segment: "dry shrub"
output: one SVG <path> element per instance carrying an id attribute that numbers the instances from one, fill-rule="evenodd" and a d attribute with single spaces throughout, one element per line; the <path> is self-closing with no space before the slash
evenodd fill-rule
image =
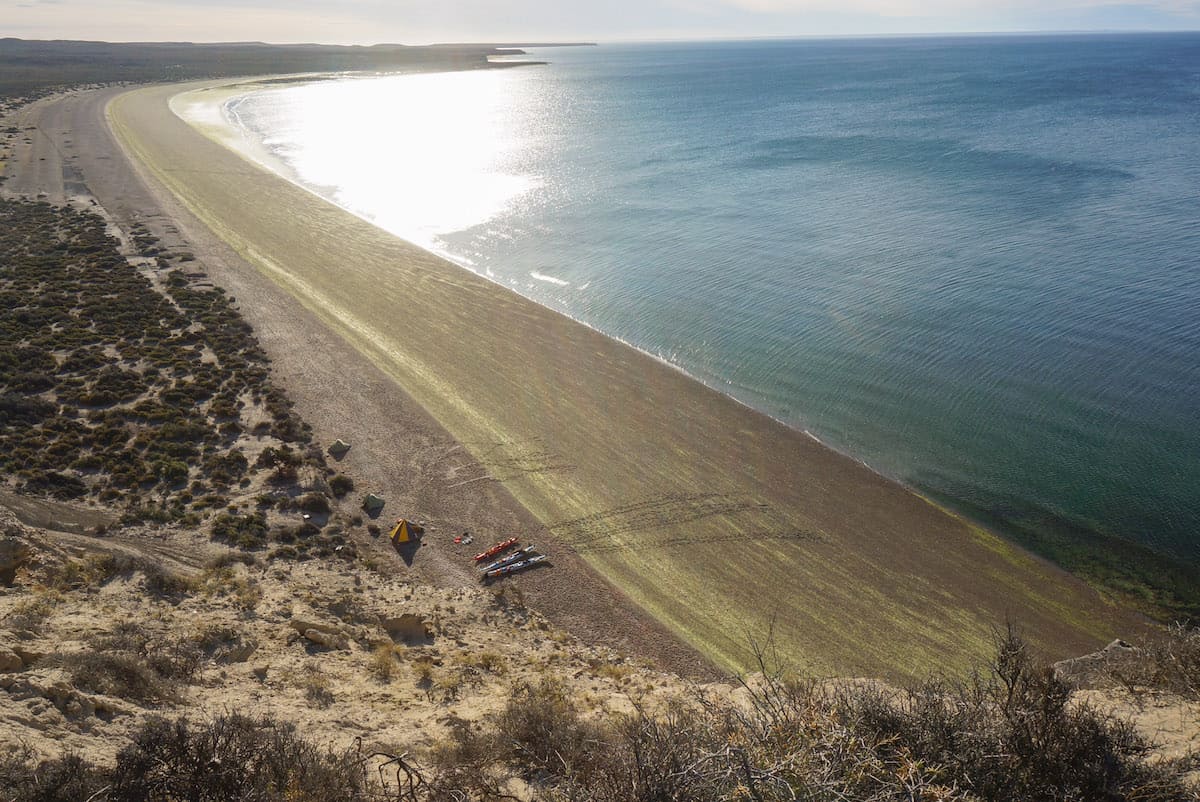
<path id="1" fill-rule="evenodd" d="M 144 657 L 128 652 L 114 652 L 84 651 L 67 654 L 51 656 L 44 659 L 43 664 L 60 666 L 70 674 L 73 685 L 79 689 L 143 703 L 169 700 L 173 696 L 171 686 Z"/>
<path id="2" fill-rule="evenodd" d="M 57 585 L 66 588 L 90 587 L 103 585 L 119 577 L 128 578 L 138 573 L 143 574 L 145 591 L 149 595 L 159 598 L 178 600 L 195 590 L 195 582 L 189 577 L 169 571 L 151 559 L 122 552 L 104 552 L 89 555 L 82 560 L 69 560 L 63 566 L 55 580 Z"/>
<path id="3" fill-rule="evenodd" d="M 343 474 L 337 474 L 329 480 L 329 486 L 332 493 L 338 498 L 342 498 L 354 490 L 355 485 L 352 478 Z"/>
<path id="4" fill-rule="evenodd" d="M 430 798 L 492 799 L 502 797 L 509 776 L 516 774 L 534 785 L 537 800 L 688 800 L 692 802 L 740 797 L 722 795 L 723 790 L 703 763 L 709 751 L 720 748 L 716 733 L 709 728 L 702 709 L 694 704 L 677 705 L 671 712 L 655 716 L 640 710 L 631 715 L 597 720 L 586 719 L 566 687 L 552 679 L 516 687 L 504 712 L 486 729 L 476 732 L 465 726 L 456 728 L 452 739 L 432 752 L 436 770 L 429 785 L 438 792 Z"/>
<path id="5" fill-rule="evenodd" d="M 223 623 L 211 623 L 205 625 L 196 632 L 193 639 L 199 649 L 210 656 L 217 653 L 231 645 L 235 644 L 246 636 L 244 629 Z"/>
<path id="6" fill-rule="evenodd" d="M 145 659 L 160 677 L 167 681 L 191 683 L 199 670 L 204 655 L 199 645 L 192 639 L 173 636 L 162 641 L 148 644 L 144 652 Z"/>
<path id="7" fill-rule="evenodd" d="M 579 709 L 566 686 L 548 678 L 535 685 L 521 685 L 516 688 L 505 710 L 496 722 L 497 731 L 506 746 L 506 757 L 530 773 L 545 772 L 568 777 L 588 762 L 589 743 L 601 740 L 601 733 L 583 720 Z"/>
<path id="8" fill-rule="evenodd" d="M 398 671 L 398 664 L 395 646 L 391 644 L 381 644 L 373 650 L 368 666 L 368 672 L 378 681 L 382 683 L 390 683 Z"/>
<path id="9" fill-rule="evenodd" d="M 619 685 L 625 682 L 633 674 L 633 667 L 626 663 L 619 663 L 609 660 L 593 659 L 588 661 L 589 667 L 592 671 L 594 676 L 606 678 Z"/>
<path id="10" fill-rule="evenodd" d="M 232 714 L 206 723 L 194 724 L 184 719 L 171 722 L 156 718 L 148 720 L 134 736 L 132 745 L 121 752 L 111 775 L 111 789 L 105 798 L 118 802 L 152 799 L 194 799 L 266 802 L 327 802 L 334 799 L 350 802 L 368 799 L 366 776 L 354 754 L 325 751 L 298 735 L 293 725 Z"/>
<path id="11" fill-rule="evenodd" d="M 1070 701 L 1070 691 L 1049 669 L 1034 662 L 1018 634 L 1011 627 L 998 637 L 996 656 L 985 672 L 965 682 L 930 681 L 904 691 L 867 683 L 822 683 L 784 679 L 759 650 L 761 678 L 744 684 L 745 704 L 704 697 L 677 701 L 658 713 L 639 708 L 632 714 L 586 719 L 563 686 L 550 682 L 517 688 L 504 711 L 484 733 L 461 730 L 435 753 L 437 771 L 430 784 L 450 797 L 485 799 L 498 794 L 508 776 L 519 776 L 534 784 L 536 799 L 611 802 L 828 799 L 855 800 L 993 800 L 1000 802 L 1087 800 L 1166 802 L 1196 797 L 1185 783 L 1186 761 L 1147 762 L 1148 745 L 1127 724 Z"/>
<path id="12" fill-rule="evenodd" d="M 206 569 L 198 584 L 205 597 L 229 597 L 238 609 L 246 613 L 255 609 L 261 600 L 263 593 L 260 581 L 231 565 Z"/>
<path id="13" fill-rule="evenodd" d="M 17 602 L 2 620 L 4 625 L 13 632 L 28 631 L 38 635 L 53 615 L 56 606 L 60 598 L 56 592 L 45 592 Z"/>
<path id="14" fill-rule="evenodd" d="M 315 492 L 311 492 L 299 497 L 296 501 L 296 505 L 300 510 L 316 515 L 328 515 L 331 511 L 331 506 L 328 497 L 322 493 Z"/>
<path id="15" fill-rule="evenodd" d="M 186 637 L 173 634 L 158 635 L 147 629 L 143 624 L 127 620 L 116 625 L 111 633 L 91 638 L 90 644 L 94 652 L 112 655 L 121 654 L 131 655 L 143 661 L 162 679 L 169 682 L 189 682 L 194 679 L 203 657 L 202 647 L 195 637 Z"/>
<path id="16" fill-rule="evenodd" d="M 418 686 L 427 686 L 433 682 L 434 670 L 434 661 L 432 657 L 428 655 L 420 655 L 412 661 L 412 669 L 416 679 Z"/>
<path id="17" fill-rule="evenodd" d="M 28 752 L 0 760 L 0 780 L 6 781 L 7 797 L 19 801 L 85 799 L 101 787 L 97 800 L 190 799 L 253 800 L 489 800 L 510 797 L 510 780 L 521 776 L 529 785 L 528 799 L 601 802 L 848 800 L 863 802 L 902 800 L 1173 802 L 1197 796 L 1184 782 L 1185 762 L 1145 763 L 1146 745 L 1127 726 L 1069 701 L 1069 693 L 1049 670 L 1036 664 L 1011 628 L 998 638 L 997 653 L 987 671 L 967 682 L 928 682 L 906 691 L 863 683 L 826 684 L 785 679 L 772 670 L 745 686 L 743 703 L 697 696 L 672 703 L 659 713 L 636 707 L 632 714 L 588 718 L 565 686 L 551 680 L 515 688 L 504 711 L 480 727 L 452 720 L 450 740 L 433 750 L 434 769 L 424 777 L 402 758 L 388 761 L 403 767 L 409 783 L 392 791 L 369 783 L 364 761 L 350 754 L 323 752 L 297 736 L 290 726 L 233 715 L 202 725 L 152 719 L 135 736 L 112 770 L 96 770 L 77 758 L 33 765 Z"/>
<path id="18" fill-rule="evenodd" d="M 64 802 L 89 799 L 104 784 L 99 771 L 79 755 L 69 753 L 53 759 L 43 760 L 26 744 L 10 744 L 0 752 L 0 797 L 7 802 Z"/>
<path id="19" fill-rule="evenodd" d="M 189 577 L 166 570 L 158 565 L 150 563 L 143 563 L 142 568 L 145 590 L 149 595 L 159 598 L 178 600 L 188 595 L 196 589 L 197 583 Z"/>
<path id="20" fill-rule="evenodd" d="M 221 554 L 210 560 L 206 566 L 209 569 L 218 569 L 231 567 L 237 564 L 241 564 L 251 568 L 258 567 L 258 560 L 255 555 L 243 552 L 228 551 Z"/>
<path id="21" fill-rule="evenodd" d="M 505 673 L 509 664 L 506 659 L 501 653 L 493 651 L 482 651 L 469 653 L 469 665 L 483 672 L 501 675 Z"/>
<path id="22" fill-rule="evenodd" d="M 299 679 L 299 685 L 304 690 L 306 701 L 315 708 L 326 709 L 334 703 L 335 697 L 330 687 L 330 682 L 327 676 L 320 671 L 316 666 L 310 663 L 305 665 Z"/>
<path id="23" fill-rule="evenodd" d="M 41 661 L 41 665 L 61 668 L 68 672 L 75 687 L 85 691 L 109 695 L 141 703 L 148 703 L 174 700 L 179 683 L 192 682 L 204 657 L 199 647 L 192 639 L 170 636 L 157 638 L 138 623 L 127 621 L 117 625 L 111 633 L 92 638 L 86 651 L 49 655 Z"/>
<path id="24" fill-rule="evenodd" d="M 1191 700 L 1200 699 L 1200 629 L 1177 622 L 1164 630 L 1158 630 L 1149 636 L 1129 655 L 1110 671 L 1113 680 L 1134 691 L 1145 689 L 1169 692 Z"/>

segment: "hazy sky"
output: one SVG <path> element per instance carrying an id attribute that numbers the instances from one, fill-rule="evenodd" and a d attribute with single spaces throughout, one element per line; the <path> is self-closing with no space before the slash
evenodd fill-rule
<path id="1" fill-rule="evenodd" d="M 932 32 L 1053 30 L 1200 30 L 1200 0 L 1151 0 L 1129 3 L 1095 0 L 503 0 L 142 0 L 0 0 L 0 36 L 138 41 L 247 41 L 348 43 L 576 39 L 599 40 Z"/>

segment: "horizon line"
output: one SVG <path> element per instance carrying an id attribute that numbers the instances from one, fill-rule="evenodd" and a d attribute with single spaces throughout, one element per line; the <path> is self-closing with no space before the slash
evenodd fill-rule
<path id="1" fill-rule="evenodd" d="M 660 43 L 823 40 L 940 38 L 965 37 L 1161 35 L 1179 35 L 1200 34 L 1200 29 L 1123 28 L 1099 28 L 1095 29 L 1016 29 L 998 30 L 835 33 L 655 36 L 600 38 L 568 37 L 545 37 L 543 42 L 526 38 L 512 40 L 438 41 L 411 43 L 382 41 L 367 43 L 296 41 L 226 40 L 197 41 L 191 40 L 128 40 L 122 41 L 80 38 L 27 39 L 15 36 L 0 37 L 0 41 L 17 41 L 31 43 L 78 43 L 124 45 L 262 46 L 271 47 L 293 47 L 308 46 L 373 48 L 378 47 L 515 47 L 538 48 L 590 46 L 606 44 L 637 44 Z"/>

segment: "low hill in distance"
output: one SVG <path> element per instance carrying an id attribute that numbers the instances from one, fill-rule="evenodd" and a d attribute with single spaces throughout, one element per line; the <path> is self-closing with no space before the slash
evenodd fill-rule
<path id="1" fill-rule="evenodd" d="M 413 69 L 467 69 L 487 66 L 491 57 L 521 55 L 520 49 L 489 44 L 444 44 L 424 46 L 385 44 L 370 46 L 343 46 L 308 44 L 276 45 L 254 42 L 202 44 L 192 43 L 116 43 L 62 40 L 46 41 L 0 38 L 0 96 L 26 94 L 46 87 L 107 82 L 145 82 L 242 75 Z"/>

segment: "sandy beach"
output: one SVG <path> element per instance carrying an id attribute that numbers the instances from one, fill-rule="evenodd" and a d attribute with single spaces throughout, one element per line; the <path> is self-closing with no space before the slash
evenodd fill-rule
<path id="1" fill-rule="evenodd" d="M 468 549 L 451 544 L 451 535 L 470 530 L 478 543 L 515 532 L 547 549 L 555 566 L 519 578 L 528 601 L 563 626 L 593 640 L 607 640 L 694 676 L 710 670 L 697 651 L 726 671 L 748 665 L 751 637 L 762 639 L 772 626 L 776 645 L 793 664 L 819 673 L 900 677 L 963 668 L 989 653 L 992 630 L 1011 619 L 1052 659 L 1081 654 L 1142 627 L 1138 616 L 1107 603 L 1082 583 L 809 438 L 696 382 L 667 365 L 396 238 L 247 161 L 184 123 L 167 106 L 186 86 L 79 94 L 36 104 L 24 113 L 40 129 L 6 189 L 63 198 L 85 188 L 116 218 L 143 221 L 171 248 L 193 252 L 215 282 L 231 291 L 273 360 L 276 374 L 323 443 L 339 437 L 355 443 L 345 463 L 389 500 L 388 513 L 426 519 L 431 530 L 411 569 L 395 558 L 396 569 L 439 584 L 471 583 Z"/>

